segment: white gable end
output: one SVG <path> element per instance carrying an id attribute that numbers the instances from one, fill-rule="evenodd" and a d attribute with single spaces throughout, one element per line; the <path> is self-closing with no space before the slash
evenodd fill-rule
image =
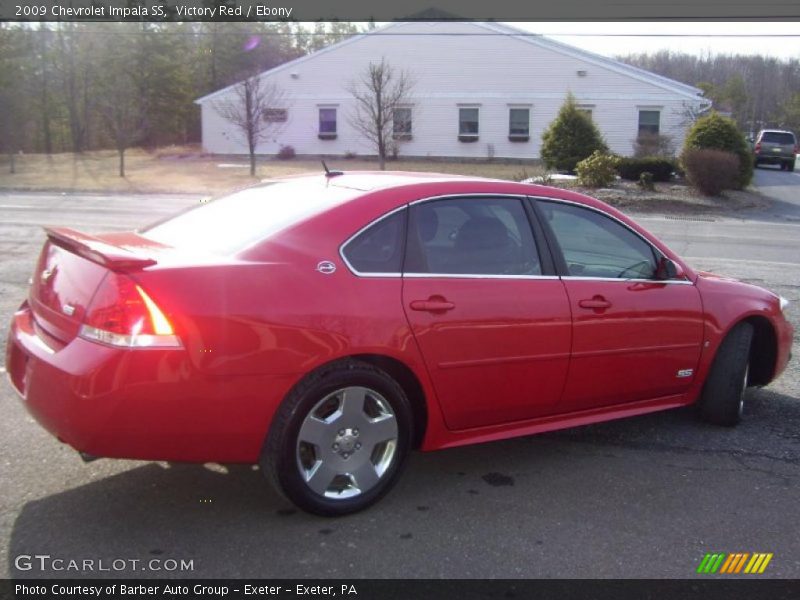
<path id="1" fill-rule="evenodd" d="M 518 36 L 513 28 L 489 23 L 398 23 L 369 34 L 362 35 L 266 72 L 262 76 L 279 86 L 289 98 L 289 122 L 271 140 L 258 148 L 260 153 L 276 153 L 281 145 L 292 145 L 298 154 L 376 153 L 349 124 L 354 102 L 346 87 L 360 76 L 369 63 L 386 59 L 393 67 L 407 70 L 416 83 L 409 101 L 412 111 L 412 138 L 398 143 L 400 155 L 419 156 L 538 158 L 542 130 L 553 120 L 568 91 L 590 111 L 613 151 L 628 155 L 638 131 L 639 109 L 660 112 L 660 131 L 682 142 L 685 126 L 683 114 L 686 103 L 700 104 L 704 102 L 691 87 L 538 37 Z M 203 141 L 206 151 L 217 153 L 245 153 L 245 146 L 234 128 L 217 114 L 213 107 L 231 92 L 223 90 L 200 99 L 203 112 Z M 468 105 L 479 109 L 479 135 L 475 142 L 459 140 L 459 108 Z M 509 109 L 527 107 L 531 119 L 528 141 L 509 140 Z M 319 139 L 319 108 L 336 108 L 337 130 L 335 139 Z"/>

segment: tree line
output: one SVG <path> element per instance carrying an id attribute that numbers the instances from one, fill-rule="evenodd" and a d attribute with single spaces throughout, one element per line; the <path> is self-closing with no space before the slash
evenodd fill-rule
<path id="1" fill-rule="evenodd" d="M 196 98 L 359 32 L 359 27 L 350 23 L 319 23 L 310 28 L 288 23 L 62 23 L 20 24 L 0 23 L 0 146 L 10 155 L 20 152 L 51 153 L 137 145 L 150 146 L 195 142 L 200 139 L 199 108 L 192 103 Z"/>
<path id="2" fill-rule="evenodd" d="M 192 102 L 201 96 L 361 31 L 353 23 L 317 23 L 311 28 L 291 23 L 66 23 L 0 24 L 0 149 L 12 156 L 18 152 L 48 153 L 138 146 L 157 146 L 195 142 L 200 140 L 199 108 Z M 770 125 L 800 130 L 800 59 L 782 60 L 762 56 L 694 55 L 664 51 L 653 54 L 628 55 L 620 60 L 703 89 L 718 110 L 730 112 L 745 133 Z"/>
<path id="3" fill-rule="evenodd" d="M 713 102 L 716 110 L 729 113 L 744 133 L 756 133 L 759 129 L 771 127 L 790 129 L 800 134 L 800 58 L 785 60 L 759 55 L 728 55 L 710 54 L 696 55 L 666 51 L 661 51 L 653 54 L 633 54 L 618 58 L 624 62 L 702 89 Z"/>

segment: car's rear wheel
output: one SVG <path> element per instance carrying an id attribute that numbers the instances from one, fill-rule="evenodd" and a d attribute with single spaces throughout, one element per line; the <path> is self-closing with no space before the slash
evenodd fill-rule
<path id="1" fill-rule="evenodd" d="M 749 358 L 753 332 L 751 323 L 743 322 L 736 325 L 725 338 L 719 348 L 704 386 L 699 403 L 700 414 L 706 420 L 717 425 L 733 426 L 739 423 L 743 413 L 749 370 Z"/>
<path id="2" fill-rule="evenodd" d="M 413 424 L 410 404 L 402 388 L 386 373 L 365 363 L 350 360 L 315 373 L 299 384 L 286 398 L 275 417 L 260 462 L 265 473 L 288 499 L 306 511 L 327 516 L 337 516 L 362 510 L 382 497 L 396 481 L 409 450 Z"/>
<path id="3" fill-rule="evenodd" d="M 796 162 L 792 161 L 786 164 L 787 171 L 792 172 L 795 170 L 795 163 Z"/>

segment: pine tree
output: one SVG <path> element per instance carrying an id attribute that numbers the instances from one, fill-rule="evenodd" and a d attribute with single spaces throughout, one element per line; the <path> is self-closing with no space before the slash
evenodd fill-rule
<path id="1" fill-rule="evenodd" d="M 555 120 L 551 123 L 543 134 L 542 139 L 541 156 L 548 168 L 569 172 L 574 172 L 577 163 L 589 157 L 596 151 L 607 152 L 608 148 L 601 134 L 595 124 L 587 114 L 579 109 L 572 94 L 568 95 Z"/>

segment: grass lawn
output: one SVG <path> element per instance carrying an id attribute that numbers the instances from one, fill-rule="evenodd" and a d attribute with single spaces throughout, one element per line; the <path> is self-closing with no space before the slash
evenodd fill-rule
<path id="1" fill-rule="evenodd" d="M 281 160 L 261 158 L 258 163 L 256 177 L 250 177 L 248 158 L 241 156 L 212 156 L 203 154 L 198 147 L 168 147 L 149 152 L 141 149 L 131 149 L 126 154 L 126 177 L 122 178 L 118 176 L 118 157 L 115 151 L 94 151 L 76 155 L 70 153 L 47 155 L 33 154 L 15 156 L 16 173 L 10 175 L 8 157 L 0 157 L 0 189 L 39 190 L 146 193 L 157 192 L 217 194 L 251 185 L 264 179 L 309 172 L 322 172 L 321 161 L 304 159 Z M 388 163 L 387 167 L 392 170 L 436 172 L 471 175 L 504 179 L 517 179 L 542 174 L 542 168 L 534 164 L 466 163 L 398 159 Z M 344 170 L 377 170 L 377 161 L 338 158 L 327 160 L 329 167 Z"/>

